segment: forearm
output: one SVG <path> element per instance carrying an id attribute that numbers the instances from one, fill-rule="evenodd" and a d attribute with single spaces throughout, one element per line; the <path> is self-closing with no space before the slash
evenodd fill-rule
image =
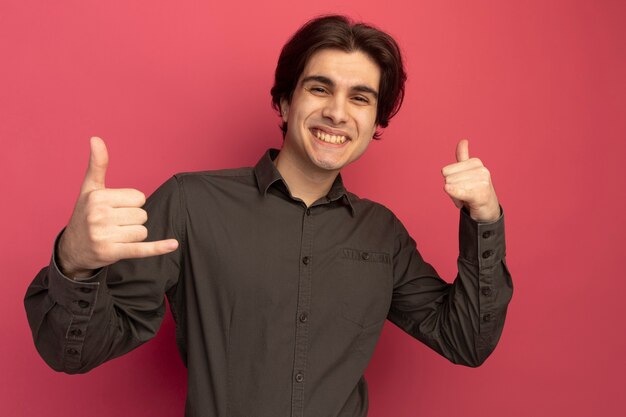
<path id="1" fill-rule="evenodd" d="M 501 335 L 505 319 L 507 307 L 512 295 L 512 281 L 505 262 L 505 252 L 506 252 L 503 214 L 495 222 L 485 223 L 478 223 L 472 220 L 466 212 L 462 211 L 459 229 L 459 243 L 458 274 L 451 288 L 447 299 L 448 307 L 442 324 L 441 337 L 448 346 L 454 346 L 457 358 L 456 362 L 471 366 L 478 366 L 492 353 Z"/>
<path id="2" fill-rule="evenodd" d="M 453 362 L 469 366 L 479 366 L 493 350 L 501 334 L 507 306 L 512 294 L 511 278 L 505 265 L 504 219 L 500 218 L 495 222 L 487 224 L 478 223 L 471 219 L 466 212 L 462 212 L 460 217 L 458 271 L 456 279 L 451 285 L 441 279 L 433 268 L 423 260 L 415 249 L 413 241 L 401 230 L 399 241 L 400 250 L 396 257 L 396 268 L 404 272 L 397 278 L 389 319 L 410 334 Z"/>
<path id="3" fill-rule="evenodd" d="M 115 305 L 115 301 L 106 286 L 106 277 L 109 272 L 108 268 L 103 268 L 94 276 L 85 280 L 74 280 L 62 275 L 53 259 L 48 267 L 41 270 L 28 289 L 24 302 L 35 345 L 45 362 L 53 369 L 68 373 L 83 373 L 106 361 L 129 351 L 146 341 L 156 333 L 165 309 L 164 305 L 156 309 L 161 313 L 155 315 L 159 320 L 152 320 L 150 329 L 141 329 L 125 316 L 126 312 Z"/>

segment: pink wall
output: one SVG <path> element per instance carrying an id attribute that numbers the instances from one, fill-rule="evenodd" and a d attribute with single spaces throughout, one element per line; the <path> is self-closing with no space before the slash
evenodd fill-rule
<path id="1" fill-rule="evenodd" d="M 25 289 L 40 267 L 48 262 L 53 239 L 70 215 L 87 164 L 89 135 L 101 135 L 107 142 L 111 159 L 107 184 L 112 187 L 136 187 L 148 193 L 175 172 L 252 165 L 266 147 L 281 145 L 277 119 L 269 105 L 273 70 L 281 45 L 303 21 L 322 12 L 340 12 L 375 23 L 394 34 L 405 51 L 409 77 L 405 107 L 366 156 L 344 173 L 351 191 L 386 204 L 405 222 L 426 257 L 448 281 L 455 275 L 457 211 L 442 190 L 441 167 L 454 161 L 454 146 L 461 137 L 470 137 L 470 153 L 480 157 L 490 169 L 507 217 L 508 261 L 516 287 L 502 340 L 491 358 L 478 370 L 451 365 L 388 323 L 368 371 L 372 417 L 626 416 L 623 396 L 626 367 L 624 248 L 625 158 L 625 6 L 623 1 L 413 1 L 374 1 L 260 2 L 48 1 L 3 0 L 0 4 L 0 112 L 1 266 L 0 414 L 8 416 L 182 416 L 185 391 L 185 372 L 175 350 L 172 319 L 169 315 L 154 341 L 83 376 L 69 376 L 51 371 L 38 356 L 33 345 L 22 304 Z"/>

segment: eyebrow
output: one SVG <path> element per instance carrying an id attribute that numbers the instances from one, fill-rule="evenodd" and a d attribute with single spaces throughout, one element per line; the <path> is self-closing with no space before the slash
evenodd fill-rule
<path id="1" fill-rule="evenodd" d="M 316 81 L 326 85 L 330 87 L 335 87 L 335 82 L 329 78 L 325 76 L 321 75 L 311 75 L 303 78 L 301 83 L 304 84 L 311 81 Z M 378 98 L 378 92 L 374 89 L 366 85 L 357 85 L 352 87 L 351 86 L 351 90 L 357 92 L 368 93 L 374 96 L 374 98 Z"/>

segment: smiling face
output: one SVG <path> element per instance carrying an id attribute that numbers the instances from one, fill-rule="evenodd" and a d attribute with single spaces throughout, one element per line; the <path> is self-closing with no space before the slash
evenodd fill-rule
<path id="1" fill-rule="evenodd" d="M 290 104 L 285 98 L 281 102 L 282 119 L 288 123 L 287 131 L 280 155 L 280 159 L 288 158 L 305 173 L 316 174 L 316 173 L 335 174 L 341 169 L 361 156 L 367 148 L 377 128 L 376 121 L 377 101 L 380 78 L 380 70 L 377 64 L 363 52 L 357 51 L 348 53 L 334 49 L 323 49 L 312 55 L 308 61 L 293 92 Z"/>

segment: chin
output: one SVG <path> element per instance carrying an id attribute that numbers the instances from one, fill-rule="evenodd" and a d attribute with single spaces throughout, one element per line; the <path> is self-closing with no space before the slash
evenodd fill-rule
<path id="1" fill-rule="evenodd" d="M 346 164 L 339 161 L 323 159 L 322 160 L 318 159 L 316 159 L 312 162 L 319 168 L 329 171 L 336 171 L 342 169 Z"/>

